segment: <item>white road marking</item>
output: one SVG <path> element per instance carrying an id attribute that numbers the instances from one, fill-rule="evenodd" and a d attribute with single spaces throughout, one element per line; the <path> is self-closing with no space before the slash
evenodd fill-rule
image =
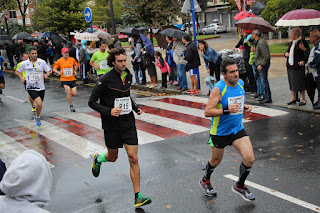
<path id="1" fill-rule="evenodd" d="M 17 101 L 23 103 L 28 103 L 25 101 L 11 96 L 4 96 L 6 97 Z"/>
<path id="2" fill-rule="evenodd" d="M 147 113 L 143 113 L 136 119 L 140 120 L 158 125 L 176 130 L 189 134 L 197 133 L 199 132 L 206 131 L 210 128 L 209 127 L 207 128 L 200 126 L 191 124 L 176 120 Z"/>
<path id="3" fill-rule="evenodd" d="M 147 102 L 143 102 L 143 105 L 161 109 L 173 111 L 182 113 L 190 115 L 199 117 L 204 118 L 211 120 L 211 118 L 206 118 L 204 115 L 204 110 L 198 109 L 182 106 L 156 101 L 145 101 Z"/>
<path id="4" fill-rule="evenodd" d="M 56 114 L 67 118 L 72 119 L 77 121 L 88 125 L 96 128 L 101 129 L 101 119 L 84 113 L 80 113 L 62 112 L 56 112 Z M 164 138 L 139 130 L 137 130 L 139 144 L 141 145 L 158 141 L 164 140 Z"/>
<path id="5" fill-rule="evenodd" d="M 42 120 L 41 123 L 42 123 L 41 127 L 37 127 L 33 121 L 15 120 L 18 122 L 23 126 L 24 126 L 34 131 L 39 133 L 44 136 L 69 149 L 85 158 L 91 158 L 92 153 L 100 153 L 103 151 L 105 151 L 105 147 L 101 146 L 86 139 L 68 131 Z"/>
<path id="6" fill-rule="evenodd" d="M 9 167 L 15 158 L 16 158 L 24 152 L 24 151 L 29 150 L 29 149 L 24 146 L 20 143 L 16 141 L 12 138 L 4 133 L 0 131 L 0 159 L 2 159 L 6 164 L 7 168 Z M 55 166 L 49 163 L 51 168 L 54 168 Z"/>
<path id="7" fill-rule="evenodd" d="M 320 212 L 320 206 L 317 206 L 307 202 L 301 200 L 291 196 L 285 194 L 269 188 L 263 186 L 252 182 L 247 180 L 246 181 L 246 185 L 247 185 L 262 191 L 277 197 L 295 204 L 311 210 L 316 212 Z M 226 174 L 228 175 L 224 175 L 224 177 L 228 178 L 235 181 L 238 181 L 238 177 L 235 176 L 230 174 Z"/>

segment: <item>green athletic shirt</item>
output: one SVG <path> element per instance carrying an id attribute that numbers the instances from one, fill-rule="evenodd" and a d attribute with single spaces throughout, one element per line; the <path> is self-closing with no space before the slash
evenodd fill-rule
<path id="1" fill-rule="evenodd" d="M 21 61 L 21 62 L 17 64 L 16 70 L 18 70 L 20 67 L 23 61 Z M 26 75 L 24 70 L 22 74 L 22 75 L 24 79 L 26 79 Z"/>
<path id="2" fill-rule="evenodd" d="M 107 51 L 106 50 L 103 54 L 100 50 L 96 52 L 92 55 L 91 61 L 95 62 L 95 61 L 97 62 L 97 66 L 101 67 L 104 69 L 99 68 L 97 71 L 97 75 L 102 75 L 110 71 L 111 70 L 109 66 L 107 65 L 107 61 L 106 59 L 108 56 L 109 55 Z"/>

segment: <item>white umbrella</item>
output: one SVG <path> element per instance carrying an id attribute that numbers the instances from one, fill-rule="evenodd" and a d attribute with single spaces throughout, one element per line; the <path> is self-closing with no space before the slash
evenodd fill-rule
<path id="1" fill-rule="evenodd" d="M 97 35 L 90 33 L 85 32 L 83 33 L 75 33 L 77 34 L 73 37 L 78 40 L 94 41 L 99 41 L 99 37 L 98 39 Z"/>
<path id="2" fill-rule="evenodd" d="M 112 38 L 110 34 L 102 30 L 98 30 L 92 34 L 98 35 L 96 36 L 99 38 L 108 40 Z"/>

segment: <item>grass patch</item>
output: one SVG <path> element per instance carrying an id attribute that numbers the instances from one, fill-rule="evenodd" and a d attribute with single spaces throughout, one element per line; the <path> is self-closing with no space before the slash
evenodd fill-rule
<path id="1" fill-rule="evenodd" d="M 219 37 L 219 35 L 198 35 L 197 37 L 197 41 L 198 40 L 204 39 L 211 38 Z M 121 42 L 122 46 L 131 46 L 129 42 Z M 157 41 L 154 37 L 153 39 L 153 43 L 155 46 L 158 45 Z M 193 40 L 193 37 L 192 38 Z"/>
<path id="2" fill-rule="evenodd" d="M 269 46 L 270 52 L 271 54 L 276 53 L 283 53 L 283 54 L 287 51 L 288 45 L 291 43 L 289 42 L 283 42 L 285 43 L 270 44 Z M 309 44 L 310 49 L 312 49 L 313 45 L 311 44 Z"/>

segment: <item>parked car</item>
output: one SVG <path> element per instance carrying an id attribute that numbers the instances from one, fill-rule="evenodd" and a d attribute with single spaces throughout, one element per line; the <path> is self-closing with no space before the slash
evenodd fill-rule
<path id="1" fill-rule="evenodd" d="M 189 24 L 188 23 L 184 24 L 183 25 L 181 28 L 181 30 L 187 32 L 188 24 L 190 27 L 189 27 L 191 32 L 193 32 L 193 25 L 191 21 Z M 202 32 L 202 30 L 205 26 L 205 23 L 203 22 L 199 22 L 199 25 L 196 21 L 196 27 L 198 28 L 198 32 Z"/>
<path id="2" fill-rule="evenodd" d="M 205 35 L 206 34 L 215 34 L 223 32 L 226 32 L 227 30 L 227 28 L 224 24 L 220 23 L 213 23 L 208 25 L 204 28 L 203 28 L 201 32 Z"/>

